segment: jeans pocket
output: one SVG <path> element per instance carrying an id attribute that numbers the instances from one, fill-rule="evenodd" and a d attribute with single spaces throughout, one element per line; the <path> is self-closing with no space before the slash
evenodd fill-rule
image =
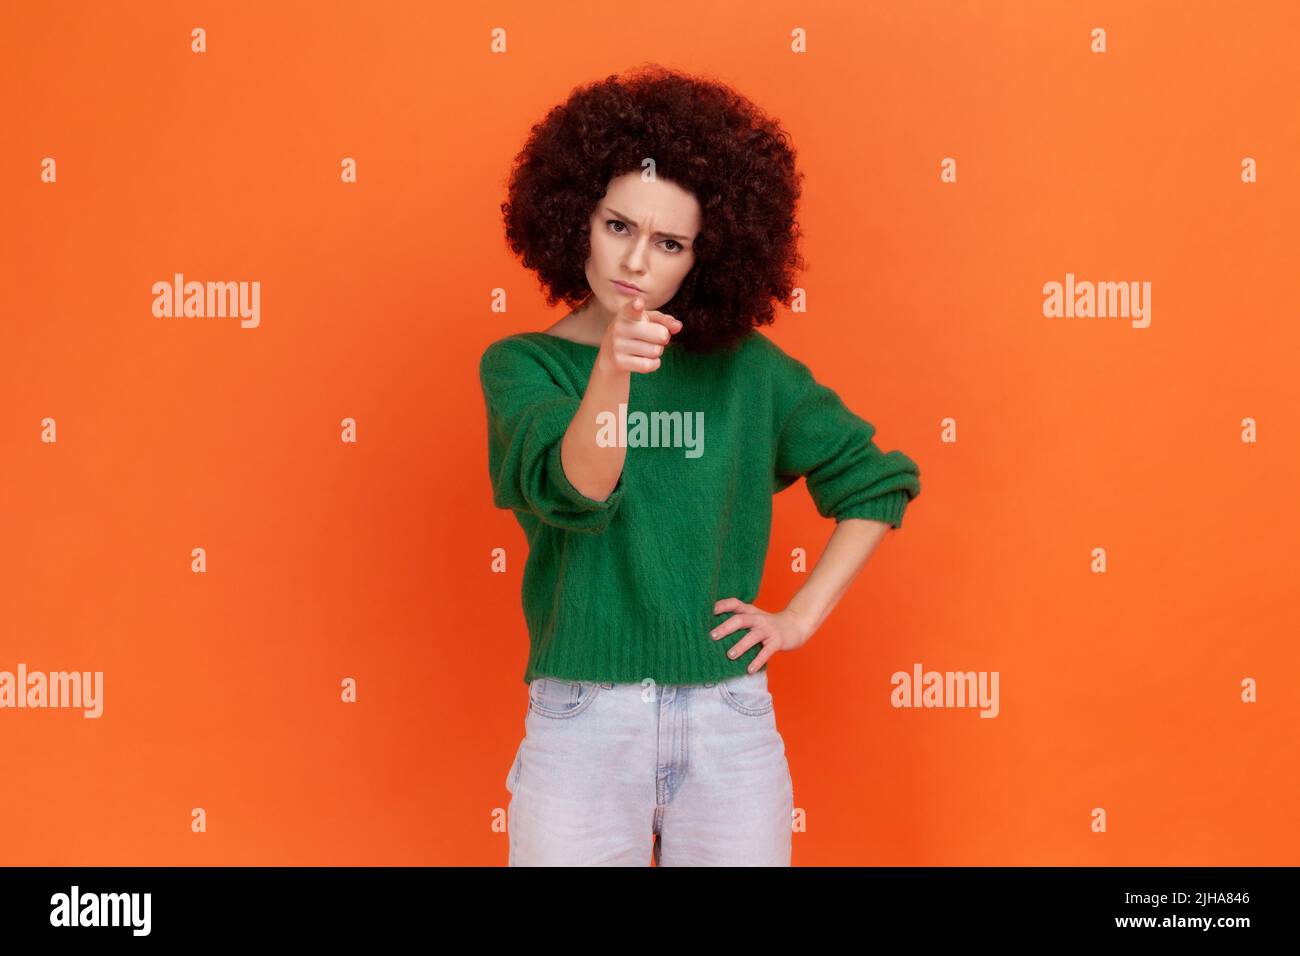
<path id="1" fill-rule="evenodd" d="M 716 685 L 722 699 L 731 709 L 744 716 L 751 717 L 762 717 L 772 712 L 774 705 L 773 697 L 768 689 L 766 669 L 762 669 L 753 674 L 748 674 L 722 681 Z"/>
<path id="2" fill-rule="evenodd" d="M 513 794 L 520 767 L 523 745 L 522 740 L 518 747 L 505 780 L 505 786 L 508 792 Z"/>
<path id="3" fill-rule="evenodd" d="M 585 711 L 599 694 L 603 686 L 595 682 L 570 680 L 550 677 L 538 677 L 529 683 L 529 711 L 540 716 L 555 719 L 571 718 Z"/>

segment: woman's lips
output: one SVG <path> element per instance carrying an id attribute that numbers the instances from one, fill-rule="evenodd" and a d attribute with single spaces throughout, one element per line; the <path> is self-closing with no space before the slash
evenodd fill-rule
<path id="1" fill-rule="evenodd" d="M 616 288 L 625 293 L 633 295 L 644 294 L 643 290 L 631 285 L 613 279 L 612 281 Z"/>

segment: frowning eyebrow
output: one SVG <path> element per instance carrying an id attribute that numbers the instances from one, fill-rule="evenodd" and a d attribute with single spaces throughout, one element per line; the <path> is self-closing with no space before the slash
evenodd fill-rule
<path id="1" fill-rule="evenodd" d="M 607 206 L 606 209 L 612 215 L 626 222 L 634 227 L 639 228 L 639 224 L 632 220 L 624 214 Z M 655 234 L 657 235 L 681 241 L 691 241 L 689 237 L 660 231 Z"/>

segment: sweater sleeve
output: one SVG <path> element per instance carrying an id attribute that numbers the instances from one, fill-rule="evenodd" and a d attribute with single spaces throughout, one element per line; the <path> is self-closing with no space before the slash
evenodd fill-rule
<path id="1" fill-rule="evenodd" d="M 920 493 L 919 467 L 899 450 L 884 452 L 873 442 L 876 427 L 847 408 L 834 390 L 816 381 L 803 363 L 796 363 L 804 389 L 784 419 L 779 432 L 776 451 L 776 491 L 780 491 L 802 476 L 820 515 L 839 521 L 853 517 L 887 522 L 892 528 L 900 528 L 907 504 Z"/>
<path id="2" fill-rule="evenodd" d="M 495 507 L 526 512 L 553 526 L 570 531 L 598 534 L 607 529 L 625 493 L 622 473 L 612 493 L 604 501 L 587 497 L 570 483 L 561 461 L 561 442 L 581 403 L 581 398 L 562 389 L 537 353 L 502 340 L 488 346 L 480 361 L 480 380 L 487 409 L 489 470 Z"/>

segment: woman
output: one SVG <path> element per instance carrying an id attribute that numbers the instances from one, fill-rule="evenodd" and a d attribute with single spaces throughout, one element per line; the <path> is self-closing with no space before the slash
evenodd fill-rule
<path id="1" fill-rule="evenodd" d="M 899 451 L 883 453 L 872 441 L 875 429 L 755 327 L 774 321 L 773 302 L 788 303 L 800 268 L 795 213 L 801 180 L 786 133 L 745 98 L 720 83 L 655 67 L 581 87 L 537 124 L 516 160 L 503 208 L 509 245 L 540 278 L 550 306 L 561 300 L 577 308 L 546 330 L 516 333 L 489 344 L 481 360 L 494 505 L 513 510 L 530 543 L 521 595 L 530 638 L 526 730 L 507 777 L 509 865 L 646 865 L 761 865 L 790 865 L 793 792 L 764 667 L 773 654 L 801 647 L 818 628 L 886 531 L 900 526 L 906 504 L 920 493 L 919 468 Z M 773 613 L 754 606 L 768 545 L 772 497 L 803 475 L 820 514 L 838 523 L 821 561 L 789 606 Z"/>

